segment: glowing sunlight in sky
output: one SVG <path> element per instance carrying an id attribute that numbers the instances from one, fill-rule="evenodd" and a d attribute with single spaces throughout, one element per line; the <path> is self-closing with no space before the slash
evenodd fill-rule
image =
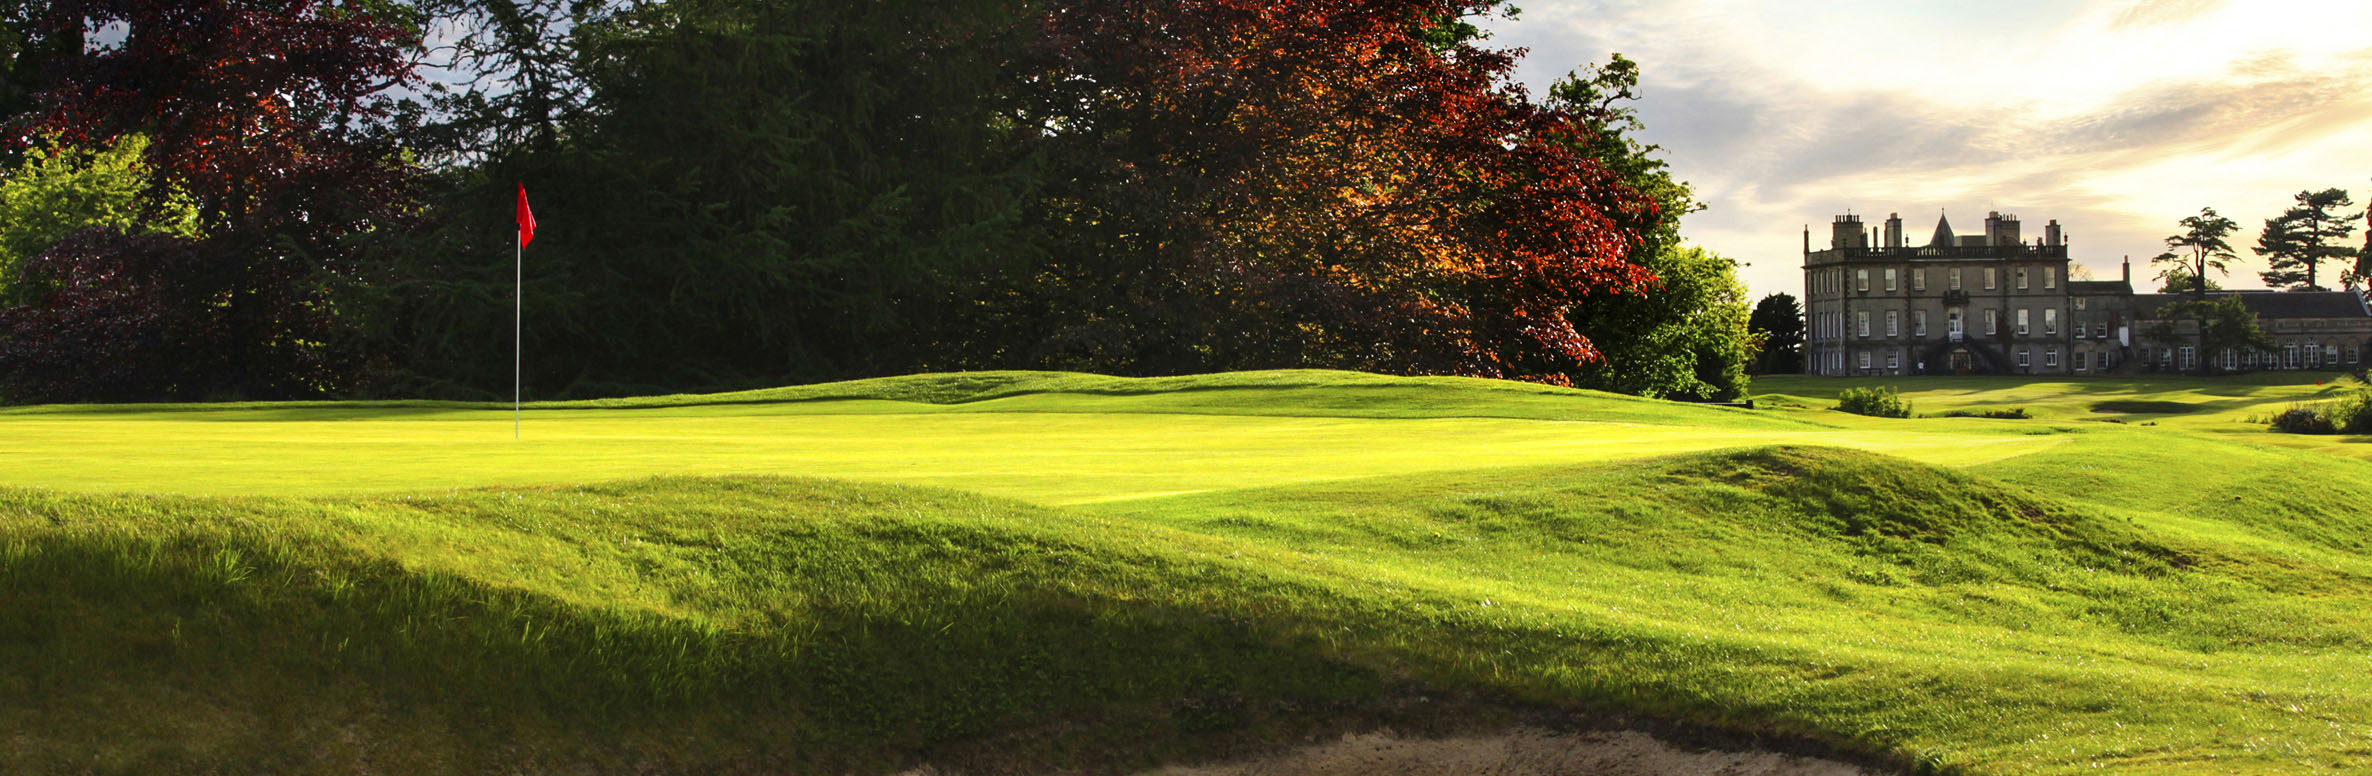
<path id="1" fill-rule="evenodd" d="M 2070 234 L 2074 260 L 2105 280 L 2117 277 L 2119 258 L 2132 255 L 2138 285 L 2178 219 L 2209 205 L 2242 225 L 2231 241 L 2243 259 L 2225 285 L 2256 288 L 2262 263 L 2250 250 L 2260 229 L 2303 189 L 2346 188 L 2360 207 L 2372 197 L 2372 21 L 2372 2 L 2191 0 L 2058 2 L 2015 0 L 1988 3 L 1851 1 L 1819 4 L 1669 0 L 1637 1 L 1519 0 L 1520 18 L 1491 23 L 1495 45 L 1529 48 L 1520 77 L 1536 95 L 1569 71 L 1618 51 L 1641 63 L 1644 134 L 1709 206 L 1683 224 L 1689 240 L 1752 265 L 1743 274 L 1754 294 L 1800 293 L 1801 228 L 1812 224 L 1816 249 L 1825 247 L 1830 216 L 1853 211 L 1873 223 L 1899 211 L 1910 234 L 1927 235 L 1942 209 L 1965 234 L 1993 210 L 2018 214 L 2031 235 L 2056 218 Z"/>

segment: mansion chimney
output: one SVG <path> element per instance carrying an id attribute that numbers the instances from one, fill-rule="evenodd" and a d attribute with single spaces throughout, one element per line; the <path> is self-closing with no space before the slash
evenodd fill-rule
<path id="1" fill-rule="evenodd" d="M 1996 211 L 1988 213 L 1985 223 L 1985 244 L 1991 246 L 2006 246 L 2023 244 L 2020 234 L 2020 223 L 2016 215 L 2005 215 Z"/>
<path id="2" fill-rule="evenodd" d="M 1832 226 L 1832 249 L 1868 248 L 1868 234 L 1862 231 L 1862 223 L 1857 215 L 1848 214 L 1837 216 Z"/>
<path id="3" fill-rule="evenodd" d="M 2058 246 L 2063 244 L 2061 228 L 2054 218 L 2046 224 L 2044 243 L 2048 246 Z"/>
<path id="4" fill-rule="evenodd" d="M 1903 223 L 1898 213 L 1890 213 L 1884 224 L 1884 238 L 1883 247 L 1890 248 L 1900 248 L 1904 247 Z"/>

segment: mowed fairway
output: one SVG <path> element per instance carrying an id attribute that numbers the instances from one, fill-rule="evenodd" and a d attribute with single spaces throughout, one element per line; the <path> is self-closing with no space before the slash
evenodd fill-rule
<path id="1" fill-rule="evenodd" d="M 1325 374 L 1272 373 L 1255 380 L 1169 387 L 1139 381 L 1074 375 L 1047 391 L 953 403 L 828 398 L 798 401 L 690 396 L 622 408 L 583 404 L 527 409 L 515 442 L 510 411 L 434 406 L 193 408 L 39 408 L 0 413 L 0 485 L 106 492 L 321 495 L 480 486 L 574 483 L 660 475 L 795 475 L 932 485 L 1055 504 L 1363 477 L 1564 463 L 1590 463 L 1729 447 L 1787 444 L 1854 447 L 1947 466 L 1983 463 L 2048 449 L 2063 440 L 1984 429 L 1919 430 L 1896 427 L 1840 427 L 1834 418 L 1797 419 L 1576 392 L 1528 407 L 1541 417 L 1491 417 L 1500 388 L 1481 381 L 1438 380 L 1434 407 L 1379 396 L 1372 402 L 1299 407 L 1276 392 L 1325 386 Z"/>
<path id="2" fill-rule="evenodd" d="M 534 405 L 516 442 L 505 409 L 413 402 L 0 409 L 0 699 L 0 772 L 900 772 L 928 764 L 1015 773 L 1115 772 L 1394 725 L 1463 734 L 1534 719 L 1653 720 L 1705 746 L 1775 741 L 1885 770 L 1977 774 L 2314 774 L 2372 771 L 2372 468 L 2365 438 L 2276 436 L 2248 420 L 2339 389 L 2304 380 L 1900 381 L 1922 412 L 2027 408 L 2033 419 L 1865 418 L 1825 409 L 1837 389 L 1879 382 L 1770 379 L 1764 409 L 1715 408 L 1494 381 L 1295 371 L 1136 379 L 1049 373 L 927 375 L 738 393 Z"/>

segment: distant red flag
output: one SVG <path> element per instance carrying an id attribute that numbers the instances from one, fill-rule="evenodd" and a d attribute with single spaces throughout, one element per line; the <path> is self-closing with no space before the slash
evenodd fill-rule
<path id="1" fill-rule="evenodd" d="M 524 187 L 524 183 L 519 183 L 517 191 L 516 217 L 518 229 L 518 242 L 521 247 L 531 242 L 534 236 L 536 224 Z"/>

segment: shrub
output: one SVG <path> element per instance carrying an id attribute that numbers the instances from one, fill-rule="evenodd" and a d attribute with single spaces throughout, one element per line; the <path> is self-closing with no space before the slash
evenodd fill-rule
<path id="1" fill-rule="evenodd" d="M 1849 388 L 1841 393 L 1836 409 L 1851 413 L 1877 417 L 1908 418 L 1911 413 L 1911 403 L 1901 398 L 1898 391 L 1892 387 Z"/>
<path id="2" fill-rule="evenodd" d="M 2000 409 L 1980 410 L 1953 410 L 1945 413 L 1943 417 L 1970 417 L 1996 419 L 2031 419 L 2031 415 L 2025 408 L 2012 408 L 2004 410 Z"/>
<path id="3" fill-rule="evenodd" d="M 2338 433 L 2355 434 L 2372 434 L 2372 388 L 2364 388 L 2345 394 L 2325 407 L 2322 413 Z"/>
<path id="4" fill-rule="evenodd" d="M 2291 433 L 2310 434 L 2329 434 L 2335 431 L 2332 423 L 2314 408 L 2305 406 L 2294 406 L 2276 415 L 2270 423 L 2274 430 Z"/>
<path id="5" fill-rule="evenodd" d="M 2311 405 L 2292 406 L 2272 418 L 2270 424 L 2275 431 L 2305 434 L 2372 434 L 2372 387 L 2345 393 L 2332 401 Z"/>

